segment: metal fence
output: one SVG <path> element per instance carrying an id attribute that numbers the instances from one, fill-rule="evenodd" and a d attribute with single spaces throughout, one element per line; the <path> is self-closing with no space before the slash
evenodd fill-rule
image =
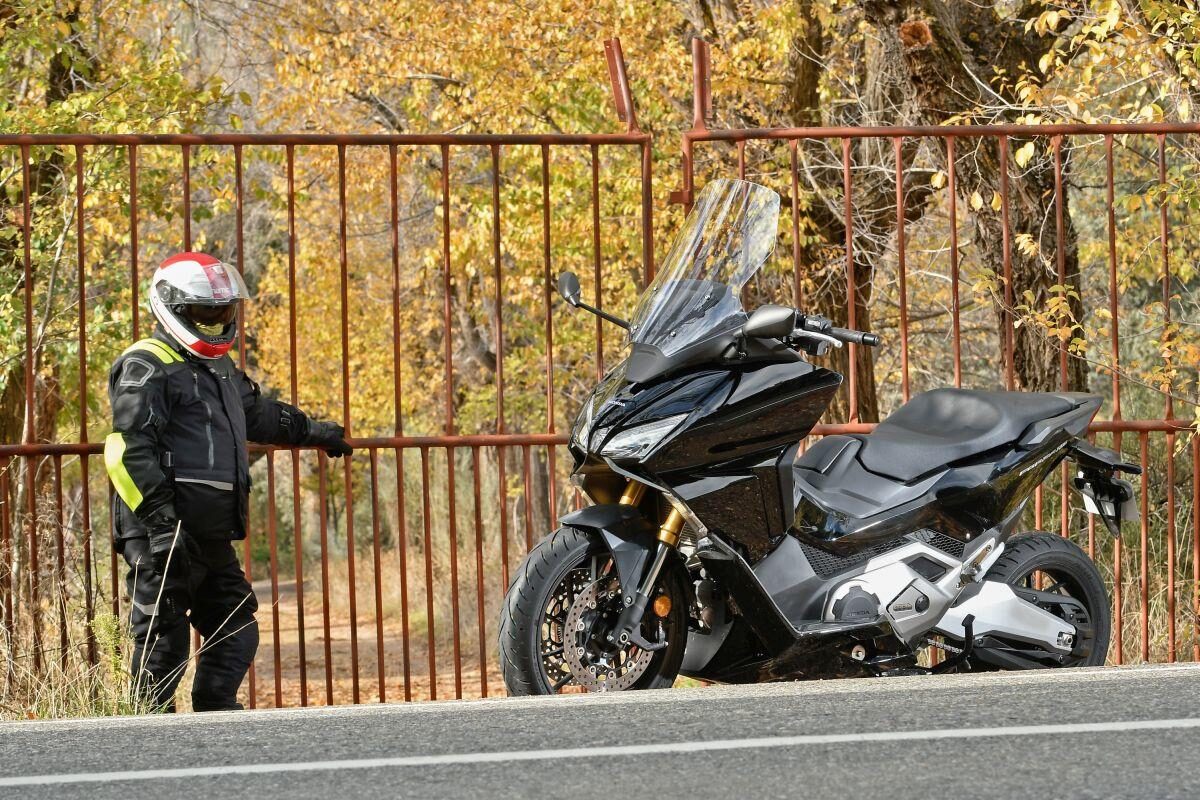
<path id="1" fill-rule="evenodd" d="M 52 659 L 99 658 L 91 625 L 100 609 L 122 616 L 122 571 L 107 541 L 107 481 L 93 463 L 104 387 L 88 354 L 97 296 L 87 288 L 109 264 L 87 264 L 89 229 L 86 165 L 100 157 L 128 163 L 125 204 L 128 342 L 147 331 L 137 287 L 149 274 L 138 241 L 152 215 L 164 241 L 193 246 L 193 160 L 201 148 L 232 156 L 232 251 L 243 268 L 246 192 L 243 167 L 248 152 L 281 151 L 286 234 L 280 274 L 288 369 L 263 376 L 288 399 L 305 406 L 297 365 L 307 345 L 325 335 L 341 355 L 324 380 L 338 384 L 339 414 L 357 449 L 335 478 L 323 453 L 253 446 L 261 493 L 244 547 L 245 567 L 271 605 L 259 612 L 265 636 L 247 685 L 249 706 L 482 696 L 501 691 L 494 668 L 494 615 L 516 559 L 541 535 L 534 518 L 552 518 L 578 499 L 564 484 L 559 421 L 569 418 L 563 363 L 555 336 L 564 322 L 552 313 L 554 275 L 564 263 L 589 262 L 598 305 L 603 278 L 614 274 L 605 256 L 602 186 L 623 185 L 635 209 L 640 266 L 618 275 L 626 283 L 645 283 L 654 272 L 652 137 L 639 129 L 618 42 L 605 44 L 621 133 L 577 135 L 422 135 L 0 136 L 0 147 L 19 151 L 22 190 L 18 201 L 22 275 L 21 441 L 0 444 L 0 598 L 9 651 L 40 672 Z M 1112 661 L 1155 658 L 1152 631 L 1164 627 L 1162 657 L 1174 661 L 1186 636 L 1199 659 L 1200 582 L 1200 445 L 1192 439 L 1188 457 L 1175 452 L 1192 421 L 1177 418 L 1171 395 L 1162 395 L 1160 416 L 1123 417 L 1114 137 L 1156 136 L 1156 177 L 1166 184 L 1168 136 L 1200 133 L 1200 125 L 973 126 L 932 128 L 709 130 L 708 50 L 697 46 L 694 126 L 682 135 L 683 183 L 671 200 L 690 206 L 696 186 L 701 145 L 731 144 L 739 176 L 779 182 L 790 204 L 791 300 L 801 306 L 810 265 L 803 259 L 798 214 L 806 142 L 834 143 L 825 151 L 840 155 L 845 264 L 853 265 L 861 224 L 855 217 L 852 142 L 867 139 L 890 143 L 894 156 L 893 250 L 878 269 L 886 273 L 897 364 L 883 368 L 901 387 L 883 400 L 898 403 L 938 375 L 920 373 L 921 364 L 944 357 L 953 384 L 1017 386 L 1009 183 L 1010 142 L 1044 136 L 1053 163 L 1057 282 L 1066 285 L 1063 154 L 1073 137 L 1092 137 L 1101 149 L 1108 256 L 1101 281 L 1110 314 L 1111 416 L 1092 427 L 1119 449 L 1133 444 L 1143 467 L 1139 548 L 1110 544 L 1071 505 L 1066 468 L 1047 501 L 1038 493 L 1034 524 L 1057 497 L 1062 535 L 1085 535 L 1088 550 L 1110 567 L 1116 612 Z M 356 420 L 356 391 L 361 367 L 355 356 L 348 188 L 348 160 L 358 155 L 371 159 L 386 177 L 386 206 L 375 209 L 391 254 L 382 326 L 390 332 L 391 387 L 394 421 L 390 435 L 361 435 Z M 962 320 L 984 320 L 988 310 L 962 302 L 956 149 L 981 140 L 995 142 L 1001 164 L 998 202 L 1002 225 L 1000 359 L 981 365 L 964 358 L 964 342 L 975 341 Z M 55 343 L 38 337 L 33 242 L 37 199 L 31 192 L 31 154 L 45 150 L 73 154 L 73 230 L 76 321 L 73 338 Z M 338 275 L 319 319 L 298 313 L 298 241 L 322 235 L 316 224 L 298 230 L 298 206 L 316 190 L 298 179 L 297 152 L 327 154 L 334 167 Z M 440 386 L 405 384 L 401 282 L 416 267 L 402 262 L 404 231 L 420 223 L 436 242 L 441 334 L 428 337 L 440 349 Z M 495 364 L 490 428 L 463 432 L 454 388 L 465 368 L 448 331 L 465 325 L 457 313 L 469 302 L 496 309 L 487 334 Z M 926 278 L 911 286 L 911 236 L 940 226 L 949 239 L 944 258 L 950 291 L 944 335 L 931 345 L 915 342 L 910 303 L 922 301 Z M 76 358 L 77 392 L 68 405 L 78 432 L 40 441 L 39 369 L 54 346 Z M 905 216 L 914 165 L 904 163 L 912 141 L 935 142 L 946 153 L 945 221 L 924 219 L 917 231 Z M 537 255 L 542 267 L 528 305 L 505 312 L 510 266 L 505 214 L 541 218 Z M 568 158 L 586 165 L 588 196 L 569 208 L 584 236 L 570 262 L 552 236 L 552 218 L 569 212 L 551 202 L 553 166 Z M 139 154 L 150 150 L 179 152 L 179 215 L 139 207 Z M 454 223 L 469 216 L 490 221 L 486 270 L 478 267 L 480 296 L 458 297 L 462 256 L 451 251 Z M 411 224 L 402 219 L 398 159 L 407 151 L 420 152 L 434 178 L 432 211 Z M 531 148 L 538 178 L 515 211 L 502 202 L 505 156 L 518 148 Z M 847 374 L 848 423 L 820 425 L 814 434 L 871 430 L 856 414 L 864 376 L 857 367 Z M 467 177 L 484 199 L 457 210 L 453 163 L 466 152 L 478 169 Z M 1164 314 L 1173 305 L 1167 206 L 1158 209 Z M 604 371 L 604 336 L 597 322 L 588 359 L 571 356 L 570 367 L 589 363 L 586 378 Z M 405 417 L 414 395 L 424 398 L 438 430 L 416 431 Z M 540 391 L 524 381 L 506 397 L 506 366 L 542 375 Z M 537 342 L 509 342 L 505 327 L 536 318 Z M 254 367 L 255 323 L 249 319 L 237 352 Z M 708 170 L 730 169 L 728 148 L 701 163 Z M 781 157 L 748 157 L 759 145 L 785 147 Z M 1058 351 L 1059 375 L 1066 388 L 1069 357 L 1065 344 Z M 1136 618 L 1135 654 L 1124 643 L 1131 618 Z M 1162 472 L 1163 501 L 1151 507 L 1158 475 Z M 602 161 L 609 151 L 630 154 L 617 164 Z M 1160 571 L 1152 554 L 1160 541 L 1166 552 Z M 847 298 L 860 291 L 847 268 Z M 857 303 L 849 302 L 847 323 L 854 328 Z M 1190 561 L 1190 592 L 1182 582 Z"/>

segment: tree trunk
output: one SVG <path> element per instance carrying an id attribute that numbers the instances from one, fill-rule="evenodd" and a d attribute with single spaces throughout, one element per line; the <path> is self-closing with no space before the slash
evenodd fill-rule
<path id="1" fill-rule="evenodd" d="M 904 82 L 898 90 L 905 100 L 904 113 L 892 122 L 931 125 L 943 124 L 954 111 L 985 103 L 981 87 L 990 86 L 994 69 L 1012 77 L 1024 72 L 1055 45 L 1055 36 L 1026 30 L 1021 18 L 1003 18 L 995 8 L 933 0 L 869 0 L 861 5 L 877 36 L 880 51 Z M 1008 177 L 1012 240 L 1023 233 L 1037 243 L 1037 253 L 1027 254 L 1012 246 L 1012 295 L 1018 307 L 1031 295 L 1030 312 L 1045 311 L 1052 296 L 1051 287 L 1059 283 L 1057 260 L 1061 249 L 1065 285 L 1075 292 L 1068 305 L 1072 318 L 1081 319 L 1077 238 L 1063 187 L 1063 235 L 1060 242 L 1056 224 L 1054 163 L 1049 156 Z M 1060 345 L 1051 332 L 1027 315 L 1015 334 L 1014 374 L 1020 387 L 1031 390 L 1086 389 L 1086 363 L 1069 357 L 1065 375 L 1060 375 Z M 987 200 L 1000 193 L 1002 168 L 994 139 L 980 145 L 972 158 L 956 159 L 957 187 L 964 202 L 976 193 Z M 1000 214 L 987 205 L 974 214 L 974 238 L 990 269 L 1003 279 L 1003 225 Z M 1000 322 L 1003 354 L 1004 288 L 1000 289 L 995 305 Z M 1018 107 L 1017 98 L 1004 96 L 1011 90 L 1007 84 L 988 89 Z M 945 149 L 935 148 L 932 155 L 945 166 Z M 1068 167 L 1064 153 L 1064 185 Z"/>

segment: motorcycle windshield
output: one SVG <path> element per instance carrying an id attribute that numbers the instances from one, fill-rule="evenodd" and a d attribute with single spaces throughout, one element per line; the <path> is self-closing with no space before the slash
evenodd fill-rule
<path id="1" fill-rule="evenodd" d="M 668 356 L 699 340 L 743 314 L 740 295 L 747 282 L 760 269 L 774 248 L 780 201 L 779 194 L 764 186 L 741 180 L 719 179 L 705 185 L 665 258 L 656 277 L 638 300 L 631 323 L 629 341 L 652 346 Z"/>

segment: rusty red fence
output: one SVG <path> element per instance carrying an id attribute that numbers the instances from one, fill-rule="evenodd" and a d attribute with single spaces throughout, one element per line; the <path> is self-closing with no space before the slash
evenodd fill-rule
<path id="1" fill-rule="evenodd" d="M 255 446 L 259 482 L 267 484 L 244 551 L 247 570 L 271 602 L 258 613 L 266 633 L 247 689 L 250 706 L 474 696 L 501 692 L 494 668 L 495 615 L 513 563 L 541 534 L 534 517 L 553 518 L 572 501 L 559 455 L 567 437 L 555 421 L 570 418 L 562 366 L 561 320 L 553 312 L 553 278 L 564 261 L 552 236 L 552 170 L 564 152 L 587 168 L 587 201 L 575 206 L 599 306 L 603 279 L 615 277 L 604 257 L 601 174 L 623 168 L 637 204 L 639 282 L 654 274 L 654 234 L 651 135 L 639 129 L 618 43 L 606 48 L 621 133 L 576 135 L 348 135 L 0 136 L 0 148 L 16 149 L 21 159 L 20 225 L 23 309 L 22 441 L 0 444 L 0 604 L 8 642 L 22 629 L 29 637 L 14 654 L 40 673 L 50 659 L 99 658 L 90 626 L 101 608 L 120 618 L 123 607 L 118 558 L 107 545 L 104 469 L 96 469 L 95 410 L 105 386 L 89 360 L 90 283 L 110 265 L 89 264 L 86 165 L 99 157 L 127 161 L 128 338 L 146 333 L 138 287 L 154 265 L 142 262 L 139 240 L 149 213 L 186 249 L 193 245 L 193 161 L 202 148 L 232 154 L 231 251 L 244 266 L 247 152 L 282 151 L 286 240 L 282 262 L 288 367 L 265 377 L 285 398 L 304 406 L 299 370 L 309 323 L 335 340 L 341 358 L 325 380 L 337 384 L 338 413 L 358 450 L 336 476 L 324 454 Z M 1193 438 L 1186 458 L 1175 451 L 1192 420 L 1178 418 L 1171 394 L 1159 394 L 1161 414 L 1123 414 L 1122 349 L 1114 139 L 1153 136 L 1157 183 L 1168 183 L 1168 137 L 1200 134 L 1200 125 L 1096 125 L 710 130 L 707 50 L 696 51 L 695 119 L 682 139 L 683 184 L 672 199 L 690 206 L 699 172 L 729 170 L 779 185 L 792 210 L 800 208 L 805 143 L 818 142 L 840 159 L 845 264 L 852 264 L 859 244 L 852 142 L 870 138 L 892 145 L 895 223 L 881 302 L 893 360 L 875 368 L 884 408 L 936 382 L 1017 387 L 1014 345 L 1019 299 L 1012 295 L 1009 143 L 1042 137 L 1053 162 L 1057 281 L 1066 284 L 1064 150 L 1082 136 L 1102 152 L 1105 263 L 1089 291 L 1107 298 L 1111 414 L 1092 428 L 1148 468 L 1139 486 L 1143 520 L 1135 547 L 1109 542 L 1071 504 L 1065 466 L 1057 488 L 1059 532 L 1079 536 L 1110 573 L 1116 612 L 1112 661 L 1178 659 L 1187 640 L 1197 659 L 1196 617 L 1200 612 L 1200 446 Z M 77 320 L 71 342 L 77 363 L 76 436 L 39 441 L 38 370 L 44 347 L 35 324 L 34 207 L 29 166 L 34 152 L 68 150 L 74 155 L 73 202 Z M 386 205 L 376 210 L 388 238 L 390 288 L 381 323 L 390 333 L 395 420 L 390 435 L 362 435 L 356 430 L 354 329 L 348 162 L 360 155 L 384 166 Z M 998 198 L 1005 258 L 999 266 L 1000 358 L 980 339 L 989 309 L 966 303 L 960 286 L 969 255 L 961 241 L 956 149 L 981 140 L 994 141 L 1002 165 Z M 506 154 L 531 147 L 537 180 L 520 212 L 541 222 L 536 256 L 541 268 L 523 315 L 536 320 L 542 389 L 506 387 L 507 326 L 520 321 L 504 313 L 510 252 L 501 194 Z M 315 224 L 301 234 L 297 154 L 326 153 L 336 168 L 336 275 L 326 316 L 302 320 L 298 242 L 321 235 Z M 424 225 L 440 274 L 440 394 L 404 381 L 401 279 L 417 267 L 401 262 L 405 229 Z M 495 359 L 491 428 L 463 433 L 454 388 L 466 368 L 448 331 L 463 327 L 458 314 L 466 301 L 497 308 L 490 332 Z M 462 301 L 452 235 L 458 215 L 452 165 L 468 152 L 478 170 L 467 179 L 487 188 L 469 209 L 491 222 L 486 244 L 488 292 Z M 904 162 L 904 143 L 918 140 L 942 147 L 947 168 L 944 218 L 911 223 L 904 212 L 915 166 Z M 179 151 L 182 210 L 177 219 L 139 207 L 140 152 Z M 947 234 L 947 246 L 924 248 L 945 262 L 949 299 L 938 341 L 926 345 L 931 328 L 909 315 L 911 305 L 927 302 L 930 270 L 913 268 L 913 244 L 935 237 L 934 228 Z M 419 150 L 434 178 L 432 210 L 413 223 L 402 220 L 399 158 Z M 802 257 L 799 215 L 789 211 L 791 299 L 800 306 L 811 266 Z M 1166 203 L 1158 208 L 1164 321 L 1175 307 Z M 852 368 L 847 381 L 849 421 L 819 426 L 817 434 L 871 429 L 855 416 L 864 375 Z M 510 407 L 535 395 L 543 425 L 514 427 Z M 402 411 L 424 396 L 437 430 L 414 430 Z M 597 321 L 586 380 L 604 372 L 604 337 Z M 305 541 L 304 504 L 315 500 L 316 541 Z M 244 365 L 257 332 L 252 319 L 237 350 Z M 1063 388 L 1067 386 L 1069 353 L 1064 345 L 1056 355 Z M 1033 523 L 1042 528 L 1046 501 L 1039 493 Z M 759 147 L 782 146 L 782 156 L 754 156 Z M 616 166 L 602 159 L 610 150 L 630 154 Z M 1145 410 L 1147 389 L 1137 386 L 1138 412 Z M 859 291 L 847 269 L 846 297 Z M 543 459 L 546 485 L 533 490 Z"/>

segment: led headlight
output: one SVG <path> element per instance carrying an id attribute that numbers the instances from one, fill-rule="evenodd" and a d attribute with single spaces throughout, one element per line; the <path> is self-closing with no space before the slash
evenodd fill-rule
<path id="1" fill-rule="evenodd" d="M 603 446 L 600 453 L 607 457 L 624 459 L 641 457 L 652 449 L 677 427 L 689 414 L 681 414 L 636 427 L 618 434 Z"/>
<path id="2" fill-rule="evenodd" d="M 572 435 L 572 441 L 573 445 L 586 453 L 588 450 L 588 440 L 590 432 L 594 408 L 594 400 L 590 396 L 585 402 L 582 410 L 576 421 L 575 428 Z"/>

